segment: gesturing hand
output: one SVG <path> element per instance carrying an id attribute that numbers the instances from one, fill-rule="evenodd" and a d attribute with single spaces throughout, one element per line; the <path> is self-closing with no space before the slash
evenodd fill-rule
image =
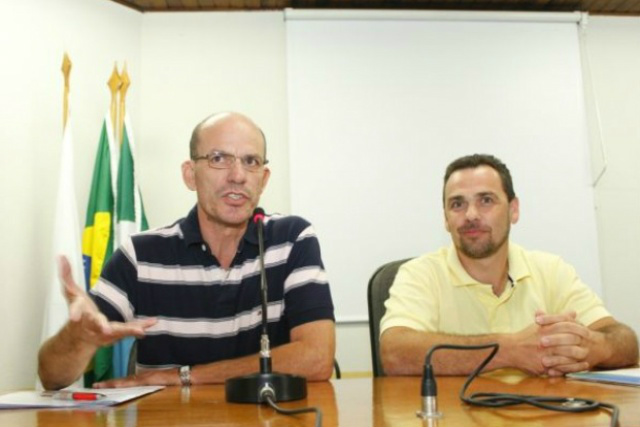
<path id="1" fill-rule="evenodd" d="M 69 327 L 74 337 L 84 342 L 97 346 L 108 345 L 122 338 L 129 336 L 139 337 L 144 335 L 146 329 L 156 323 L 156 319 L 151 318 L 123 323 L 119 322 L 110 322 L 99 310 L 87 293 L 76 284 L 72 276 L 69 263 L 65 256 L 59 256 L 58 261 L 59 274 L 63 285 L 63 293 L 69 307 Z"/>

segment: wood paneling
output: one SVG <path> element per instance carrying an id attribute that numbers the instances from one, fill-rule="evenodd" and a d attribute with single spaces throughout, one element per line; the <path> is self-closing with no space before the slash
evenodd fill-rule
<path id="1" fill-rule="evenodd" d="M 315 8 L 390 9 L 455 10 L 544 11 L 557 12 L 580 11 L 596 14 L 640 15 L 640 1 L 636 0 L 111 0 L 143 12 L 176 11 L 229 10 L 248 10 L 294 8 Z"/>

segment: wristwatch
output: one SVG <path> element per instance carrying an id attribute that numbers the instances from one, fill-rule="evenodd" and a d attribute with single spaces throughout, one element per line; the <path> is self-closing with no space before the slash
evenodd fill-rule
<path id="1" fill-rule="evenodd" d="M 179 374 L 180 382 L 182 386 L 190 386 L 191 384 L 191 367 L 187 365 L 179 367 Z"/>

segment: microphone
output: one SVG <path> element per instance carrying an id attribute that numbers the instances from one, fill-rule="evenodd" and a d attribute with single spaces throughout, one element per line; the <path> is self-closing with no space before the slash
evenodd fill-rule
<path id="1" fill-rule="evenodd" d="M 262 208 L 256 207 L 253 213 L 253 221 L 257 228 L 260 264 L 260 286 L 262 310 L 262 332 L 260 344 L 260 373 L 264 374 L 271 373 L 271 363 L 270 346 L 267 328 L 268 321 L 267 310 L 267 303 L 268 299 L 267 292 L 266 270 L 264 266 L 264 223 L 265 213 Z"/>
<path id="2" fill-rule="evenodd" d="M 255 224 L 260 223 L 259 226 L 262 227 L 265 216 L 265 213 L 263 209 L 257 206 L 254 210 L 253 214 L 252 219 Z M 262 230 L 259 230 L 258 233 L 262 235 Z"/>
<path id="3" fill-rule="evenodd" d="M 434 352 L 441 349 L 460 350 L 479 350 L 491 348 L 493 350 L 486 359 L 474 370 L 466 381 L 460 394 L 461 399 L 467 403 L 476 404 L 472 399 L 466 399 L 464 396 L 466 389 L 472 381 L 497 353 L 499 346 L 496 342 L 483 345 L 464 345 L 438 344 L 431 347 L 426 354 L 421 385 L 421 410 L 416 411 L 416 416 L 424 420 L 430 420 L 439 418 L 444 415 L 438 411 L 437 402 L 437 386 L 433 367 L 431 363 L 431 359 Z"/>
<path id="4" fill-rule="evenodd" d="M 416 413 L 417 416 L 423 419 L 434 418 L 440 418 L 443 414 L 438 411 L 437 402 L 437 386 L 432 366 L 430 362 L 424 365 L 421 386 L 421 410 Z"/>
<path id="5" fill-rule="evenodd" d="M 299 400 L 305 398 L 307 394 L 306 379 L 300 376 L 272 372 L 272 363 L 267 326 L 268 321 L 267 310 L 267 289 L 266 270 L 264 264 L 264 222 L 265 214 L 262 208 L 257 207 L 253 212 L 252 220 L 256 225 L 258 239 L 260 268 L 260 285 L 262 312 L 262 332 L 260 342 L 259 372 L 254 374 L 226 379 L 225 384 L 226 401 L 237 403 L 258 403 Z"/>
<path id="6" fill-rule="evenodd" d="M 580 413 L 594 410 L 605 409 L 611 412 L 611 427 L 618 426 L 619 409 L 616 405 L 591 399 L 578 397 L 524 395 L 519 394 L 484 392 L 476 392 L 466 396 L 467 390 L 472 382 L 499 351 L 499 343 L 490 343 L 482 345 L 466 345 L 438 344 L 431 347 L 426 354 L 423 373 L 421 394 L 422 398 L 422 409 L 416 412 L 417 417 L 421 418 L 428 426 L 437 425 L 437 419 L 443 415 L 437 409 L 437 389 L 431 361 L 432 355 L 438 349 L 461 350 L 475 350 L 492 349 L 488 355 L 470 374 L 464 383 L 459 394 L 460 400 L 469 405 L 491 408 L 500 408 L 522 404 L 526 404 L 542 409 L 570 413 Z"/>

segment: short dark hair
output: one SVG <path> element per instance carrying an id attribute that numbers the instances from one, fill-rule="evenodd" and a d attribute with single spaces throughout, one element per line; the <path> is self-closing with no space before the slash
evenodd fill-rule
<path id="1" fill-rule="evenodd" d="M 453 173 L 459 170 L 471 168 L 476 168 L 480 166 L 487 166 L 492 168 L 499 174 L 503 188 L 510 203 L 516 196 L 513 186 L 512 178 L 509 170 L 505 164 L 499 159 L 492 155 L 486 154 L 473 154 L 458 158 L 448 165 L 444 176 L 443 193 L 443 202 L 444 200 L 444 187 Z"/>
<path id="2" fill-rule="evenodd" d="M 208 121 L 217 116 L 230 113 L 226 112 L 218 112 L 220 113 L 215 113 L 208 116 L 196 125 L 192 132 L 189 146 L 190 152 L 190 158 L 194 159 L 199 156 L 197 151 L 199 140 L 201 130 Z M 259 131 L 262 136 L 264 144 L 264 158 L 266 161 L 267 149 L 267 144 L 266 137 L 264 133 L 261 128 L 254 124 Z"/>

